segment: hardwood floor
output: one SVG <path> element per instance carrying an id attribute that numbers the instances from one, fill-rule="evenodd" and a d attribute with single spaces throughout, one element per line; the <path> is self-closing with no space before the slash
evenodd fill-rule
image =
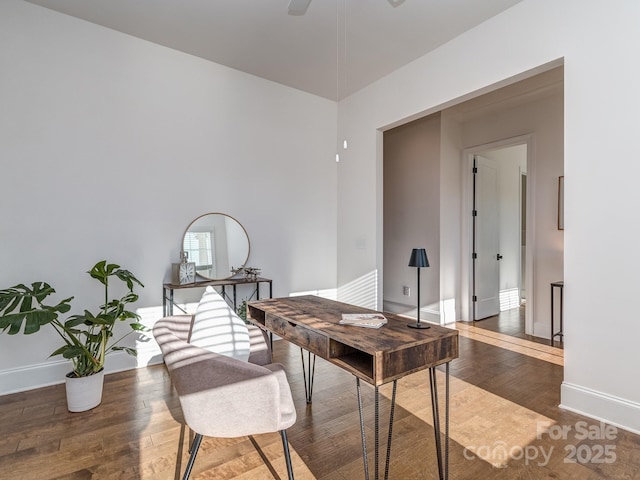
<path id="1" fill-rule="evenodd" d="M 502 333 L 506 335 L 529 340 L 536 343 L 549 344 L 549 340 L 544 338 L 534 336 L 525 334 L 525 306 L 507 310 L 501 312 L 497 315 L 487 318 L 472 323 L 475 327 Z M 563 342 L 559 341 L 559 337 L 554 338 L 554 347 L 563 348 Z"/>
<path id="2" fill-rule="evenodd" d="M 450 479 L 621 479 L 640 480 L 640 437 L 558 408 L 563 359 L 561 349 L 460 323 L 460 358 L 451 363 L 451 434 Z M 25 480 L 76 479 L 175 479 L 186 463 L 188 434 L 182 426 L 179 404 L 163 365 L 107 375 L 103 403 L 91 412 L 68 414 L 62 385 L 0 397 L 0 478 Z M 275 360 L 285 364 L 298 410 L 298 422 L 288 430 L 296 479 L 347 480 L 364 478 L 354 377 L 318 358 L 312 405 L 305 405 L 299 350 L 283 341 L 275 341 Z M 427 372 L 421 372 L 399 380 L 394 427 L 390 479 L 437 479 Z M 279 435 L 273 434 L 235 439 L 204 439 L 192 479 L 258 479 L 287 478 Z M 373 389 L 367 386 L 363 391 L 369 445 L 373 445 Z M 381 424 L 388 417 L 390 385 L 382 387 Z M 386 428 L 381 435 L 383 448 L 386 444 Z M 441 393 L 444 375 L 438 373 Z M 591 438 L 583 438 L 585 430 Z"/>

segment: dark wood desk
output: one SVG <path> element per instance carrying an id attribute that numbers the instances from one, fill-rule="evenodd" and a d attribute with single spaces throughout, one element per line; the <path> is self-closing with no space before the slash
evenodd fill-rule
<path id="1" fill-rule="evenodd" d="M 356 377 L 362 436 L 365 478 L 369 479 L 366 445 L 360 388 L 360 379 L 375 387 L 375 478 L 378 479 L 378 464 L 379 426 L 378 422 L 379 386 L 393 381 L 393 389 L 385 470 L 385 479 L 388 472 L 397 379 L 406 375 L 429 368 L 436 448 L 440 479 L 448 479 L 449 387 L 449 362 L 458 357 L 458 331 L 435 325 L 428 329 L 422 330 L 407 328 L 407 319 L 393 314 L 384 313 L 388 323 L 379 329 L 374 329 L 338 324 L 343 313 L 374 313 L 371 310 L 314 296 L 300 296 L 249 302 L 248 307 L 248 318 L 257 325 L 342 368 Z M 444 460 L 442 454 L 439 408 L 435 368 L 439 365 L 446 365 L 445 433 Z"/>

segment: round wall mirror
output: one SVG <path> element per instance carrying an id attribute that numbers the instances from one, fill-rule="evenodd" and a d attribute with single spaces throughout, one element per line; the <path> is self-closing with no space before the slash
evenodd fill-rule
<path id="1" fill-rule="evenodd" d="M 232 277 L 234 273 L 231 269 L 245 266 L 248 259 L 250 248 L 249 238 L 243 226 L 231 216 L 220 213 L 209 213 L 196 218 L 186 229 L 183 239 L 182 250 L 188 253 L 188 262 L 195 262 L 197 275 L 210 280 L 220 280 Z"/>

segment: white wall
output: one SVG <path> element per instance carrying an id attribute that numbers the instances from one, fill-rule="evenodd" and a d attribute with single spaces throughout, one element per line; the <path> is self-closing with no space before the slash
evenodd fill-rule
<path id="1" fill-rule="evenodd" d="M 385 132 L 384 137 L 384 265 L 384 310 L 414 315 L 417 307 L 417 268 L 407 267 L 412 248 L 426 248 L 430 266 L 421 270 L 420 305 L 424 306 L 439 302 L 440 294 L 440 161 L 441 114 L 435 114 Z M 403 295 L 403 286 L 410 286 L 410 296 Z M 421 319 L 432 320 L 421 314 Z"/>
<path id="2" fill-rule="evenodd" d="M 564 62 L 565 84 L 564 110 L 565 180 L 565 371 L 561 402 L 566 407 L 640 432 L 640 383 L 633 381 L 637 374 L 637 340 L 640 336 L 640 325 L 631 299 L 635 298 L 640 257 L 636 242 L 635 210 L 640 198 L 637 181 L 640 165 L 636 160 L 634 140 L 637 136 L 636 112 L 640 109 L 640 64 L 631 60 L 640 55 L 640 3 L 633 0 L 602 2 L 578 0 L 526 0 L 339 103 L 338 138 L 349 138 L 349 155 L 340 163 L 338 185 L 338 284 L 348 283 L 363 273 L 381 268 L 381 220 L 379 200 L 381 196 L 381 152 L 378 131 L 483 92 Z M 356 250 L 354 239 L 362 234 L 371 239 L 366 250 Z M 356 184 L 361 193 L 354 195 Z"/>
<path id="3" fill-rule="evenodd" d="M 450 111 L 445 110 L 441 114 L 442 126 L 441 130 L 440 201 L 440 301 L 439 310 L 441 323 L 451 323 L 459 319 L 462 304 L 460 288 L 461 256 L 461 219 L 457 213 L 462 211 L 462 197 L 460 193 L 462 170 L 461 152 L 462 144 L 460 124 L 453 117 Z"/>
<path id="4" fill-rule="evenodd" d="M 249 265 L 262 268 L 263 276 L 274 279 L 274 294 L 279 296 L 302 290 L 334 288 L 336 276 L 336 209 L 337 167 L 335 161 L 336 103 L 17 0 L 0 1 L 0 180 L 0 240 L 0 288 L 44 279 L 53 285 L 61 296 L 75 295 L 74 311 L 91 307 L 100 301 L 100 291 L 85 273 L 98 259 L 108 259 L 132 270 L 146 286 L 138 304 L 150 324 L 160 315 L 162 281 L 169 281 L 170 262 L 177 262 L 183 232 L 192 219 L 208 211 L 229 213 L 244 225 L 252 241 Z M 59 344 L 51 331 L 31 336 L 0 335 L 0 393 L 61 381 L 69 366 L 46 358 Z M 110 370 L 135 365 L 130 358 L 111 358 Z"/>

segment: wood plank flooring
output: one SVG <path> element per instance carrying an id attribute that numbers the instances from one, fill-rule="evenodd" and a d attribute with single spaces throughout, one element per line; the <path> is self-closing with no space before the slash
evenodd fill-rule
<path id="1" fill-rule="evenodd" d="M 465 324 L 460 324 L 460 358 L 451 363 L 451 432 L 450 479 L 619 479 L 640 480 L 640 437 L 558 408 L 562 375 L 562 350 Z M 88 413 L 67 413 L 62 385 L 0 397 L 0 479 L 41 480 L 66 479 L 176 479 L 186 464 L 188 433 L 182 426 L 179 404 L 163 365 L 107 375 L 103 404 Z M 305 404 L 299 349 L 279 340 L 274 345 L 275 359 L 286 366 L 298 412 L 298 422 L 288 430 L 296 479 L 351 480 L 364 478 L 354 377 L 318 358 L 312 405 Z M 437 478 L 427 372 L 421 372 L 399 380 L 389 478 L 403 480 Z M 233 439 L 204 439 L 194 470 L 193 479 L 260 479 L 287 478 L 278 433 Z M 373 445 L 373 389 L 366 385 L 363 392 L 369 446 Z M 381 423 L 388 417 L 391 386 L 382 386 Z M 444 375 L 438 372 L 439 390 L 442 395 Z M 382 448 L 386 445 L 386 428 L 381 429 Z M 370 469 L 373 473 L 373 458 L 370 454 Z M 587 431 L 591 438 L 582 438 Z"/>
<path id="2" fill-rule="evenodd" d="M 503 311 L 497 315 L 470 323 L 476 327 L 483 329 L 501 333 L 511 336 L 528 340 L 537 343 L 549 344 L 549 339 L 529 335 L 525 333 L 525 305 L 519 307 Z M 553 345 L 559 348 L 563 348 L 563 342 L 559 340 L 562 337 L 555 337 Z"/>

